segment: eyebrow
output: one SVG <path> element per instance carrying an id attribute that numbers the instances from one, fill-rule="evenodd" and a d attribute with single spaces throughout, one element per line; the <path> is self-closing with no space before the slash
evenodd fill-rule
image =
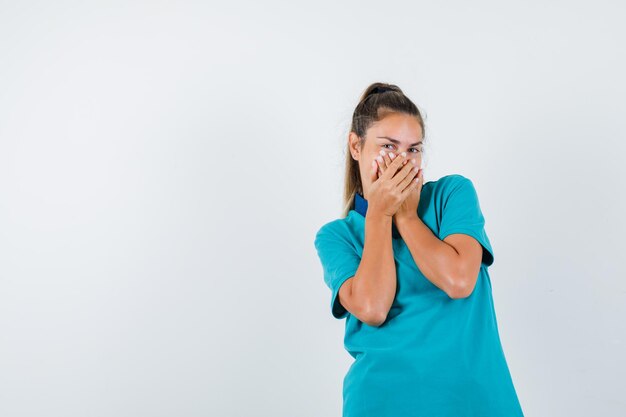
<path id="1" fill-rule="evenodd" d="M 377 136 L 377 138 L 381 138 L 386 139 L 396 144 L 400 144 L 400 141 L 386 136 Z M 419 141 L 419 142 L 414 143 L 409 146 L 415 146 L 423 143 L 423 141 Z"/>

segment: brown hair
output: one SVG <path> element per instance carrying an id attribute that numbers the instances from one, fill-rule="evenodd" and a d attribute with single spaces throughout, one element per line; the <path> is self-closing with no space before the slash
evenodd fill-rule
<path id="1" fill-rule="evenodd" d="M 422 129 L 422 141 L 425 136 L 425 129 L 423 117 L 419 109 L 402 91 L 397 85 L 375 82 L 368 86 L 363 93 L 353 113 L 351 129 L 360 139 L 359 146 L 363 149 L 366 133 L 370 126 L 374 123 L 381 120 L 391 113 L 402 113 L 416 117 Z M 343 203 L 343 216 L 345 217 L 354 206 L 354 197 L 357 192 L 363 193 L 358 161 L 353 159 L 349 148 L 350 144 L 348 140 L 346 156 Z"/>

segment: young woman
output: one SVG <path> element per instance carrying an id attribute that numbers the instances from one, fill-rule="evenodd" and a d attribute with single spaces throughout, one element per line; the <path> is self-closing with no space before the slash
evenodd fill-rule
<path id="1" fill-rule="evenodd" d="M 346 318 L 344 346 L 354 360 L 343 380 L 343 417 L 515 417 L 523 415 L 500 341 L 488 270 L 494 260 L 493 251 L 484 227 L 485 222 L 472 181 L 457 173 L 424 183 L 421 167 L 425 124 L 416 105 L 395 85 L 375 83 L 367 88 L 354 112 L 347 152 L 343 217 L 324 224 L 315 235 L 315 246 L 323 268 L 325 281 L 331 291 L 331 312 L 335 318 Z"/>

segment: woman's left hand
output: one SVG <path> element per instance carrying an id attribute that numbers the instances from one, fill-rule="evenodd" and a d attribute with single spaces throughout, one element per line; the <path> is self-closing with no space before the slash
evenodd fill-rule
<path id="1" fill-rule="evenodd" d="M 418 187 L 413 191 L 407 197 L 393 216 L 397 226 L 398 221 L 403 221 L 409 219 L 418 217 L 417 211 L 423 184 L 423 169 L 420 168 L 417 176 L 418 182 Z M 388 152 L 381 151 L 381 154 L 376 159 L 378 166 L 378 176 L 379 178 L 389 165 L 393 159 L 398 156 L 393 154 L 394 158 L 391 158 Z M 411 162 L 405 162 L 408 163 L 415 163 L 416 159 L 411 159 Z"/>

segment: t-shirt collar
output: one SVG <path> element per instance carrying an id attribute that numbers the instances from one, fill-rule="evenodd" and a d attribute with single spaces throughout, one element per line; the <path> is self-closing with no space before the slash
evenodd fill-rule
<path id="1" fill-rule="evenodd" d="M 368 206 L 368 201 L 356 191 L 354 202 L 354 210 L 360 214 L 365 218 Z M 397 239 L 402 237 L 401 236 L 395 225 L 392 222 L 392 237 Z"/>
<path id="2" fill-rule="evenodd" d="M 357 192 L 355 195 L 355 210 L 363 216 L 365 217 L 367 212 L 368 204 L 367 200 Z"/>

